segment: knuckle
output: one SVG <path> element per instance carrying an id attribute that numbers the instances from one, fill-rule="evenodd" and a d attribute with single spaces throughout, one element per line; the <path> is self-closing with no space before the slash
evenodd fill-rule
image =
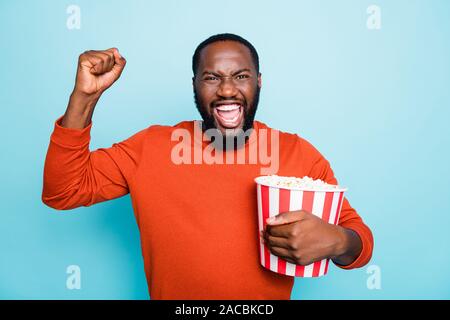
<path id="1" fill-rule="evenodd" d="M 294 237 L 298 236 L 298 232 L 297 228 L 293 227 L 288 233 L 289 237 Z"/>
<path id="2" fill-rule="evenodd" d="M 298 244 L 296 242 L 290 241 L 289 240 L 288 245 L 289 249 L 293 250 L 297 250 L 298 248 Z"/>

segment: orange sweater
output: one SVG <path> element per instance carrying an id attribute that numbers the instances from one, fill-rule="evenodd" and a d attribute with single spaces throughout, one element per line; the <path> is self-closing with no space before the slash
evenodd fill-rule
<path id="1" fill-rule="evenodd" d="M 50 207 L 62 210 L 91 205 L 130 193 L 134 212 L 141 235 L 142 251 L 150 295 L 152 299 L 289 299 L 294 281 L 293 277 L 281 275 L 264 269 L 259 262 L 259 242 L 255 177 L 261 175 L 261 164 L 175 164 L 170 156 L 173 148 L 180 141 L 172 141 L 171 134 L 176 128 L 184 128 L 194 135 L 194 127 L 198 122 L 186 121 L 173 126 L 150 126 L 122 142 L 90 152 L 89 148 L 91 124 L 82 130 L 60 127 L 61 116 L 55 123 L 45 163 L 42 201 Z M 328 162 L 311 144 L 297 135 L 279 132 L 279 143 L 280 147 L 278 175 L 319 178 L 329 183 L 338 184 Z M 350 269 L 364 266 L 371 258 L 373 243 L 371 231 L 345 198 L 343 205 L 339 225 L 355 230 L 362 240 L 363 248 L 359 257 L 350 265 L 341 268 Z M 262 123 L 255 120 L 256 134 L 262 129 L 272 130 Z M 191 146 L 206 146 L 210 143 L 193 139 Z"/>

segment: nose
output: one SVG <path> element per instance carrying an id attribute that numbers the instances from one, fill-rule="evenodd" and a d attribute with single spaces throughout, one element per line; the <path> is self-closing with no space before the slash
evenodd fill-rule
<path id="1" fill-rule="evenodd" d="M 224 98 L 234 97 L 237 95 L 237 91 L 238 91 L 235 85 L 233 80 L 227 77 L 227 78 L 224 77 L 221 82 L 219 86 L 217 91 L 217 95 Z"/>

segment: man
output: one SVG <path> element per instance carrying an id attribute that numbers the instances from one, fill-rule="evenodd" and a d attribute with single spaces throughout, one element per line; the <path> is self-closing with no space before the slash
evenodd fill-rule
<path id="1" fill-rule="evenodd" d="M 294 278 L 269 271 L 260 265 L 258 254 L 259 242 L 255 177 L 261 175 L 262 162 L 251 163 L 190 161 L 197 153 L 212 147 L 203 137 L 212 132 L 216 160 L 243 152 L 249 153 L 255 144 L 277 146 L 277 164 L 270 173 L 286 176 L 308 176 L 333 184 L 337 182 L 327 160 L 308 142 L 297 135 L 277 131 L 258 121 L 254 121 L 262 82 L 257 51 L 249 42 L 237 35 L 221 34 L 209 38 L 198 46 L 193 57 L 193 85 L 195 101 L 204 122 L 185 121 L 173 126 L 154 125 L 111 147 L 89 152 L 91 120 L 95 106 L 102 93 L 120 77 L 126 62 L 116 48 L 100 51 L 88 51 L 80 55 L 75 85 L 65 115 L 56 120 L 51 138 L 44 169 L 43 202 L 53 208 L 62 210 L 91 205 L 130 193 L 137 222 L 141 234 L 142 250 L 151 299 L 290 299 Z M 261 236 L 273 254 L 299 265 L 305 265 L 328 257 L 341 268 L 350 269 L 364 266 L 371 258 L 373 243 L 372 233 L 346 199 L 344 199 L 338 226 L 328 224 L 309 212 L 299 211 L 281 213 L 265 230 Z M 225 142 L 234 140 L 233 148 L 218 148 L 221 136 Z M 194 137 L 181 142 L 173 137 L 187 136 Z M 182 152 L 173 152 L 182 143 Z M 257 135 L 267 137 L 262 140 L 254 140 Z M 206 133 L 198 138 L 198 131 Z"/>

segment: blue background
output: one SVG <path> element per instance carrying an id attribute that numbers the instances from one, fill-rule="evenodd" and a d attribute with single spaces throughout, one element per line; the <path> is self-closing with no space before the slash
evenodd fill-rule
<path id="1" fill-rule="evenodd" d="M 260 55 L 263 86 L 257 119 L 281 130 L 300 134 L 316 146 L 330 162 L 340 183 L 349 187 L 348 198 L 372 230 L 375 238 L 375 249 L 370 265 L 380 266 L 381 290 L 369 290 L 367 267 L 346 272 L 332 265 L 327 276 L 320 279 L 296 279 L 292 299 L 385 299 L 450 298 L 449 250 L 450 236 L 449 112 L 450 102 L 450 44 L 449 1 L 228 1 L 12 1 L 0 0 L 0 94 L 2 141 L 0 164 L 2 175 L 0 210 L 0 299 L 148 299 L 137 227 L 128 196 L 87 208 L 60 213 L 41 204 L 43 164 L 54 120 L 64 113 L 74 82 L 78 55 L 88 49 L 102 49 L 117 46 L 129 62 L 121 78 L 101 99 L 94 114 L 91 148 L 105 147 L 122 140 L 151 124 L 174 124 L 180 121 L 199 118 L 193 102 L 191 82 L 191 56 L 197 44 L 213 33 L 230 32 L 242 35 L 254 44 Z M 81 30 L 68 30 L 66 9 L 71 3 L 81 7 Z M 372 4 L 381 7 L 381 30 L 368 30 L 366 8 Z M 81 267 L 81 290 L 68 290 L 66 268 L 73 264 Z"/>

